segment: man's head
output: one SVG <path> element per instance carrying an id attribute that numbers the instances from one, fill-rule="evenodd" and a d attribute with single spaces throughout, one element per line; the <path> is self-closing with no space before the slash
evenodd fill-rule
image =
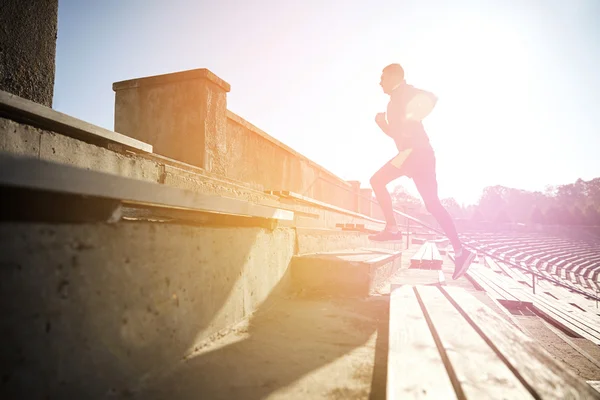
<path id="1" fill-rule="evenodd" d="M 386 94 L 391 94 L 392 90 L 404 81 L 404 70 L 400 64 L 390 64 L 383 69 L 381 77 L 380 85 Z"/>

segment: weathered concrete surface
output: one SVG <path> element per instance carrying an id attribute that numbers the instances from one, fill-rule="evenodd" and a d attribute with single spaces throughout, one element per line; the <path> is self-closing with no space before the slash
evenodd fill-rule
<path id="1" fill-rule="evenodd" d="M 293 257 L 291 268 L 291 277 L 294 288 L 308 292 L 320 293 L 330 296 L 353 297 L 367 297 L 374 294 L 378 294 L 378 289 L 385 284 L 390 277 L 398 271 L 401 266 L 401 253 L 391 256 L 388 252 L 360 249 L 350 250 L 346 249 L 341 252 L 330 252 Z M 379 260 L 387 256 L 386 261 Z"/>
<path id="2" fill-rule="evenodd" d="M 404 249 L 406 245 L 406 239 L 395 242 L 373 242 L 368 239 L 369 234 L 360 232 L 344 231 L 337 229 L 308 229 L 299 228 L 297 231 L 297 254 L 302 255 L 323 252 L 364 248 L 378 248 L 396 251 L 400 251 Z"/>
<path id="3" fill-rule="evenodd" d="M 164 373 L 202 340 L 238 322 L 258 307 L 277 285 L 285 288 L 285 274 L 294 249 L 294 232 L 290 229 L 279 229 L 271 232 L 258 228 L 212 228 L 143 223 L 121 223 L 114 225 L 50 225 L 0 224 L 0 303 L 2 342 L 2 398 L 103 398 L 108 394 L 122 394 L 132 390 L 143 381 Z"/>
<path id="4" fill-rule="evenodd" d="M 202 193 L 234 198 L 246 200 L 253 203 L 258 203 L 277 207 L 280 205 L 276 198 L 259 191 L 252 190 L 246 187 L 235 185 L 217 178 L 208 178 L 203 174 L 196 173 L 173 166 L 166 165 L 164 168 L 163 183 L 170 186 L 186 189 Z"/>
<path id="5" fill-rule="evenodd" d="M 23 125 L 8 119 L 0 118 L 0 151 L 8 152 L 17 155 L 39 158 L 40 150 L 41 130 L 25 125 Z"/>
<path id="6" fill-rule="evenodd" d="M 267 190 L 286 190 L 295 192 L 311 198 L 351 210 L 356 207 L 356 193 L 352 184 L 343 180 L 307 158 L 257 128 L 232 112 L 228 112 L 227 125 L 226 146 L 228 150 L 224 156 L 225 172 L 228 176 L 238 180 L 259 183 Z"/>
<path id="7" fill-rule="evenodd" d="M 55 62 L 58 10 L 58 0 L 2 0 L 0 8 L 0 89 L 49 107 L 52 105 L 55 71 Z"/>
<path id="8" fill-rule="evenodd" d="M 66 136 L 45 130 L 39 129 L 4 118 L 0 118 L 0 151 L 57 162 L 101 172 L 109 173 L 127 177 L 165 184 L 169 186 L 190 190 L 200 193 L 242 199 L 258 203 L 276 206 L 277 202 L 274 197 L 256 189 L 255 187 L 223 178 L 218 179 L 204 170 L 170 160 L 148 155 L 139 155 L 131 153 L 120 153 Z"/>
<path id="9" fill-rule="evenodd" d="M 309 399 L 348 400 L 385 399 L 389 302 L 383 298 L 357 299 L 308 298 L 286 297 L 266 304 L 247 322 L 242 323 L 226 336 L 201 348 L 168 375 L 150 382 L 134 399 L 238 399 L 251 400 L 266 399 L 305 400 Z"/>
<path id="10" fill-rule="evenodd" d="M 229 85 L 206 69 L 193 70 L 114 83 L 112 88 L 115 92 L 115 131 L 154 145 L 154 152 L 171 158 L 219 173 L 225 174 L 221 163 L 222 156 L 227 150 L 224 138 L 226 127 L 226 94 L 229 90 Z"/>
<path id="11" fill-rule="evenodd" d="M 77 167 L 148 181 L 158 182 L 160 169 L 158 163 L 138 156 L 122 154 L 60 134 L 36 128 L 0 117 L 0 151 L 71 165 Z"/>
<path id="12" fill-rule="evenodd" d="M 40 137 L 40 151 L 39 158 L 43 160 L 51 161 L 91 170 L 113 174 L 146 181 L 158 182 L 159 170 L 160 165 L 156 162 L 138 157 L 120 154 L 102 147 L 89 144 L 75 139 L 51 132 L 44 132 Z"/>

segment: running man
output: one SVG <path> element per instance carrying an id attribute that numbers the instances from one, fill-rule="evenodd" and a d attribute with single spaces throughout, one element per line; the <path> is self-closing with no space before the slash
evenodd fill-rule
<path id="1" fill-rule="evenodd" d="M 413 179 L 427 209 L 436 219 L 450 241 L 455 251 L 455 268 L 452 279 L 458 279 L 466 272 L 475 255 L 462 246 L 453 220 L 441 203 L 438 194 L 438 186 L 436 176 L 436 160 L 434 151 L 421 121 L 432 111 L 437 101 L 437 97 L 431 93 L 415 88 L 405 82 L 403 68 L 398 64 L 391 64 L 383 69 L 380 84 L 385 94 L 391 96 L 387 108 L 387 113 L 378 113 L 375 120 L 380 129 L 394 140 L 399 153 L 374 174 L 370 181 L 372 188 L 381 207 L 386 221 L 386 226 L 383 231 L 371 236 L 370 240 L 379 241 L 400 240 L 402 236 L 398 229 L 390 195 L 386 187 L 392 181 L 402 176 L 407 176 Z"/>

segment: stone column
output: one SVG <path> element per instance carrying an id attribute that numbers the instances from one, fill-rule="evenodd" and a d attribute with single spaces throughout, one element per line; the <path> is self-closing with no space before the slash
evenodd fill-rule
<path id="1" fill-rule="evenodd" d="M 358 212 L 360 212 L 360 183 L 361 182 L 352 180 L 347 183 L 351 184 L 352 196 L 352 206 L 351 211 Z"/>
<path id="2" fill-rule="evenodd" d="M 55 61 L 57 30 L 58 6 L 58 0 L 0 0 L 0 89 L 46 106 L 52 107 L 55 73 Z"/>
<path id="3" fill-rule="evenodd" d="M 360 189 L 359 210 L 360 213 L 368 216 L 372 216 L 372 203 L 373 193 L 372 189 L 368 188 L 363 188 L 365 189 Z"/>
<path id="4" fill-rule="evenodd" d="M 227 151 L 226 144 L 227 112 L 226 96 L 230 89 L 230 85 L 205 68 L 148 77 L 113 83 L 115 94 L 115 131 L 153 145 L 155 153 L 190 164 L 221 174 L 225 174 L 225 166 L 220 156 Z"/>

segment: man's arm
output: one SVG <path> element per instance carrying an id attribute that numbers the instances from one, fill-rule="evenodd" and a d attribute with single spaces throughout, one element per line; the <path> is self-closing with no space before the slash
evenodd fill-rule
<path id="1" fill-rule="evenodd" d="M 387 135 L 391 137 L 392 137 L 390 127 L 386 118 L 386 113 L 381 112 L 377 114 L 375 120 L 380 129 Z"/>
<path id="2" fill-rule="evenodd" d="M 430 114 L 437 103 L 438 98 L 432 93 L 423 90 L 419 90 L 411 99 L 406 106 L 406 112 L 405 114 L 406 120 L 421 121 Z"/>
<path id="3" fill-rule="evenodd" d="M 422 90 L 418 90 L 406 105 L 399 101 L 390 101 L 387 108 L 387 118 L 385 113 L 378 113 L 375 119 L 378 126 L 384 133 L 392 138 L 396 138 L 401 131 L 404 124 L 408 121 L 421 121 L 430 114 L 437 103 L 437 98 L 433 93 Z"/>

